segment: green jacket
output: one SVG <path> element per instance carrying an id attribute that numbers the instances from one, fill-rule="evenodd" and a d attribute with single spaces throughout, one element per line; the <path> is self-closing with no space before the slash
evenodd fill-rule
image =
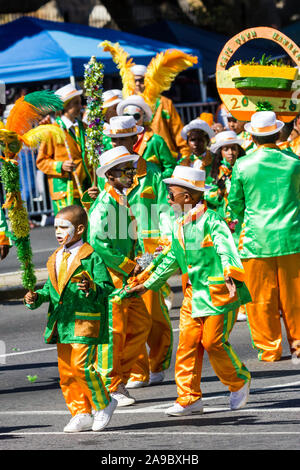
<path id="1" fill-rule="evenodd" d="M 136 264 L 134 260 L 137 240 L 136 229 L 136 222 L 127 204 L 127 198 L 117 193 L 113 187 L 107 182 L 105 188 L 98 196 L 91 208 L 89 214 L 88 235 L 88 241 L 102 259 L 108 268 L 117 289 L 123 286 Z"/>
<path id="2" fill-rule="evenodd" d="M 140 242 L 135 249 L 142 249 L 143 252 L 152 252 L 151 247 L 155 247 L 161 237 L 166 237 L 170 238 L 172 227 L 174 220 L 174 213 L 167 201 L 167 186 L 163 183 L 161 173 L 155 164 L 145 161 L 142 157 L 138 160 L 137 171 L 133 185 L 126 193 L 131 210 L 137 222 L 137 235 Z"/>
<path id="3" fill-rule="evenodd" d="M 33 305 L 25 304 L 31 310 L 38 308 L 45 302 L 49 302 L 48 318 L 44 336 L 46 343 L 66 343 L 97 344 L 108 342 L 108 297 L 114 289 L 110 276 L 103 262 L 88 243 L 84 243 L 80 248 L 68 271 L 68 276 L 61 294 L 58 289 L 55 266 L 56 255 L 60 248 L 53 253 L 49 258 L 47 265 L 49 277 L 42 289 L 37 290 L 38 297 Z M 84 292 L 79 290 L 77 284 L 80 280 L 83 273 L 92 280 L 93 286 L 87 297 Z"/>
<path id="4" fill-rule="evenodd" d="M 182 271 L 185 282 L 190 281 L 192 288 L 192 317 L 198 317 L 221 314 L 236 309 L 241 305 L 251 301 L 250 293 L 244 283 L 244 270 L 232 237 L 227 225 L 214 211 L 208 209 L 202 204 L 197 206 L 175 222 L 173 232 L 172 244 L 170 250 L 151 276 L 144 284 L 147 289 L 158 290 L 163 284 L 179 267 Z M 237 288 L 237 294 L 231 300 L 225 283 L 224 276 L 229 276 L 233 278 Z"/>
<path id="5" fill-rule="evenodd" d="M 167 178 L 171 176 L 175 167 L 177 163 L 168 146 L 163 138 L 159 135 L 155 134 L 151 131 L 147 131 L 143 134 L 143 138 L 140 144 L 137 143 L 138 148 L 137 153 L 143 157 L 146 161 L 151 162 L 157 165 L 160 170 L 162 174 L 163 178 Z"/>
<path id="6" fill-rule="evenodd" d="M 260 258 L 286 255 L 300 252 L 300 162 L 297 156 L 288 151 L 279 149 L 276 145 L 269 144 L 261 147 L 250 154 L 238 159 L 234 166 L 231 182 L 231 187 L 228 199 L 229 205 L 236 215 L 244 219 L 239 246 L 241 258 Z"/>

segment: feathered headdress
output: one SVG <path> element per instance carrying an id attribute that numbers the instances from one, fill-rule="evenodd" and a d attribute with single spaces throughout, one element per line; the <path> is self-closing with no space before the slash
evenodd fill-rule
<path id="1" fill-rule="evenodd" d="M 163 91 L 167 91 L 178 74 L 184 70 L 192 66 L 198 62 L 198 58 L 177 49 L 168 49 L 165 51 L 157 54 L 149 63 L 144 79 L 145 90 L 141 94 L 145 101 L 153 110 L 157 99 Z M 135 93 L 135 86 L 134 75 L 130 68 L 135 65 L 129 56 L 118 43 L 112 43 L 105 41 L 100 44 L 104 51 L 110 51 L 113 60 L 119 69 L 123 85 L 123 97 L 126 98 Z"/>
<path id="2" fill-rule="evenodd" d="M 16 101 L 9 114 L 5 126 L 1 121 L 0 126 L 0 134 L 1 140 L 7 143 L 14 137 L 15 141 L 19 141 L 19 151 L 24 144 L 30 147 L 35 147 L 43 140 L 48 140 L 51 135 L 57 143 L 64 143 L 64 134 L 59 127 L 52 125 L 42 125 L 35 127 L 45 114 L 63 109 L 63 104 L 60 98 L 52 92 L 47 90 L 30 93 L 21 97 Z M 13 153 L 6 149 L 9 154 Z"/>
<path id="3" fill-rule="evenodd" d="M 44 114 L 58 110 L 63 109 L 63 104 L 59 97 L 50 91 L 33 92 L 18 99 L 11 110 L 8 117 L 6 124 L 0 123 L 0 146 L 3 153 L 1 169 L 1 179 L 6 195 L 5 204 L 2 206 L 7 210 L 12 232 L 11 236 L 17 249 L 17 256 L 20 262 L 22 271 L 22 281 L 23 285 L 26 289 L 33 290 L 36 282 L 29 234 L 30 230 L 29 226 L 27 210 L 22 200 L 20 190 L 20 178 L 18 164 L 16 156 L 24 144 L 30 147 L 35 147 L 43 140 L 48 140 L 51 135 L 57 143 L 64 143 L 64 133 L 59 127 L 52 125 L 41 125 L 33 128 L 40 121 Z"/>

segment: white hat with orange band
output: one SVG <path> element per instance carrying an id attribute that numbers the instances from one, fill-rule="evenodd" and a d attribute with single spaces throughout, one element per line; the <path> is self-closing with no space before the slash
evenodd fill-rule
<path id="1" fill-rule="evenodd" d="M 125 146 L 119 146 L 102 153 L 99 159 L 100 168 L 99 166 L 96 171 L 98 177 L 104 177 L 106 172 L 111 168 L 118 165 L 122 163 L 131 162 L 129 161 L 135 162 L 141 157 L 136 154 L 130 154 Z"/>
<path id="2" fill-rule="evenodd" d="M 212 187 L 205 184 L 206 173 L 205 171 L 185 166 L 179 165 L 175 167 L 175 168 L 171 177 L 163 180 L 165 184 L 184 187 L 194 190 L 199 191 L 208 191 Z"/>
<path id="3" fill-rule="evenodd" d="M 122 91 L 118 89 L 112 89 L 104 92 L 103 92 L 102 96 L 103 104 L 103 108 L 107 108 L 117 104 L 123 99 L 122 95 Z"/>
<path id="4" fill-rule="evenodd" d="M 211 152 L 216 153 L 217 150 L 224 146 L 235 144 L 242 146 L 243 142 L 243 139 L 238 138 L 237 134 L 233 131 L 222 131 L 224 132 L 217 133 L 211 140 L 211 144 L 210 148 Z"/>
<path id="5" fill-rule="evenodd" d="M 271 135 L 277 133 L 281 130 L 284 125 L 284 122 L 277 120 L 275 112 L 271 111 L 260 111 L 253 114 L 251 118 L 251 122 L 244 125 L 245 130 L 251 134 L 257 136 L 266 136 Z"/>
<path id="6" fill-rule="evenodd" d="M 126 137 L 135 135 L 140 134 L 145 129 L 141 126 L 136 125 L 136 122 L 133 116 L 115 116 L 110 119 L 109 124 L 106 124 L 103 130 L 104 134 L 112 138 L 117 137 Z"/>
<path id="7" fill-rule="evenodd" d="M 75 88 L 72 84 L 68 84 L 63 87 L 60 88 L 55 91 L 55 94 L 58 95 L 63 102 L 65 104 L 75 97 L 81 95 L 83 92 L 83 90 L 79 90 Z"/>

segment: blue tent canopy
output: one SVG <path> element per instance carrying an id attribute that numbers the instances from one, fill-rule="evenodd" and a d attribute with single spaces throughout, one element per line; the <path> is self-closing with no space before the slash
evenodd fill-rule
<path id="1" fill-rule="evenodd" d="M 134 31 L 138 34 L 163 41 L 167 39 L 179 47 L 197 47 L 200 51 L 203 58 L 202 64 L 203 71 L 206 76 L 213 75 L 216 70 L 216 64 L 220 53 L 230 37 L 225 35 L 208 31 L 197 27 L 170 21 L 164 20 L 156 23 L 145 26 Z M 232 61 L 251 59 L 254 57 L 258 59 L 265 53 L 273 56 L 283 50 L 271 41 L 261 39 L 257 39 L 247 43 L 237 50 L 233 57 Z M 230 61 L 228 66 L 232 65 Z"/>
<path id="2" fill-rule="evenodd" d="M 104 73 L 109 74 L 119 72 L 109 52 L 105 52 L 97 46 L 101 41 L 108 40 L 112 42 L 118 42 L 136 63 L 147 65 L 156 54 L 169 48 L 176 48 L 198 57 L 198 64 L 193 67 L 202 68 L 202 56 L 199 49 L 180 46 L 147 38 L 141 38 L 140 36 L 104 28 L 96 28 L 78 24 L 53 22 L 29 17 L 22 17 L 0 27 L 0 80 L 8 84 L 31 82 L 62 79 L 71 77 L 82 78 L 84 74 L 84 65 L 93 55 L 104 64 Z"/>

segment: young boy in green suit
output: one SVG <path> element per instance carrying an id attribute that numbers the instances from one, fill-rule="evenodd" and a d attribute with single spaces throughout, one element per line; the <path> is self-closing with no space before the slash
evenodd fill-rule
<path id="1" fill-rule="evenodd" d="M 57 343 L 58 365 L 60 376 L 60 386 L 67 405 L 72 415 L 72 420 L 64 427 L 64 432 L 76 432 L 88 430 L 99 431 L 105 428 L 109 422 L 117 403 L 108 393 L 99 374 L 94 367 L 96 353 L 98 344 L 108 342 L 108 297 L 114 288 L 109 274 L 102 260 L 88 243 L 83 242 L 82 237 L 87 226 L 87 215 L 82 207 L 74 205 L 65 207 L 57 215 L 54 222 L 57 240 L 60 246 L 49 258 L 47 265 L 49 276 L 43 288 L 34 292 L 28 292 L 24 297 L 25 305 L 30 309 L 36 309 L 45 302 L 49 302 L 48 318 L 44 336 L 46 343 Z"/>

